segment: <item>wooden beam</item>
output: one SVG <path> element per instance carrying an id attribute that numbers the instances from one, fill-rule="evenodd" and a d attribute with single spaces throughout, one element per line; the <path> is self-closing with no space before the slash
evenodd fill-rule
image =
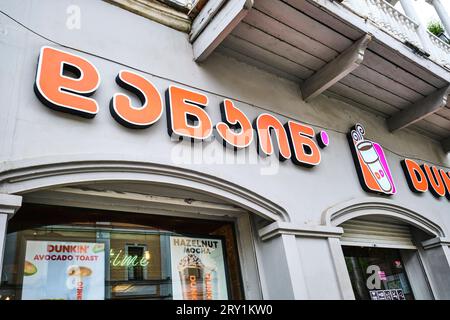
<path id="1" fill-rule="evenodd" d="M 447 87 L 442 88 L 414 103 L 410 106 L 396 113 L 390 118 L 387 121 L 388 127 L 391 132 L 404 128 L 434 113 L 444 107 L 447 103 L 448 95 L 450 92 L 450 85 L 445 86 Z"/>
<path id="2" fill-rule="evenodd" d="M 450 151 L 450 137 L 447 138 L 442 141 L 441 142 L 443 148 L 446 153 L 449 153 Z"/>
<path id="3" fill-rule="evenodd" d="M 247 14 L 253 5 L 253 0 L 228 0 L 221 9 L 204 28 L 202 32 L 197 37 L 193 43 L 194 61 L 199 62 L 204 61 L 213 51 L 232 31 L 236 26 Z"/>
<path id="4" fill-rule="evenodd" d="M 214 17 L 222 6 L 227 0 L 217 0 L 215 1 L 208 1 L 201 11 L 199 13 L 192 23 L 191 31 L 189 35 L 189 40 L 191 43 L 195 41 L 199 35 L 201 33 Z"/>
<path id="5" fill-rule="evenodd" d="M 146 18 L 167 26 L 183 32 L 189 32 L 191 25 L 191 19 L 185 14 L 160 2 L 155 1 L 123 0 L 103 0 L 105 1 Z"/>
<path id="6" fill-rule="evenodd" d="M 363 62 L 364 54 L 368 44 L 372 38 L 370 34 L 366 34 L 360 39 L 348 48 L 338 56 L 320 69 L 304 82 L 301 86 L 301 91 L 303 100 L 308 101 L 322 93 L 334 84 L 357 68 Z"/>

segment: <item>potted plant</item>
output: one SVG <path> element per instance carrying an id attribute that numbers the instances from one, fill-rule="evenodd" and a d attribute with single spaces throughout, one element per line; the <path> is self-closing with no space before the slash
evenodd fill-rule
<path id="1" fill-rule="evenodd" d="M 445 35 L 445 31 L 442 25 L 439 21 L 431 21 L 428 25 L 428 31 L 433 34 L 437 37 L 441 39 L 443 41 L 450 44 L 450 39 Z"/>

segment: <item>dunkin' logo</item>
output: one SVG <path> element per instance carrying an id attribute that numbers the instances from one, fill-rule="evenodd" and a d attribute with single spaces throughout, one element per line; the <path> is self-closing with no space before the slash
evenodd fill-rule
<path id="1" fill-rule="evenodd" d="M 236 150 L 246 148 L 256 139 L 259 154 L 266 157 L 276 153 L 281 161 L 289 159 L 297 165 L 312 167 L 318 165 L 321 160 L 320 148 L 325 148 L 329 143 L 329 135 L 324 131 L 315 133 L 313 127 L 291 120 L 283 123 L 273 115 L 266 113 L 261 114 L 252 122 L 230 99 L 224 99 L 220 106 L 222 120 L 214 125 L 206 109 L 209 103 L 208 97 L 202 93 L 172 85 L 165 91 L 165 100 L 154 84 L 140 74 L 127 70 L 120 70 L 115 79 L 118 86 L 139 97 L 140 105 L 133 105 L 129 95 L 122 93 L 113 93 L 109 105 L 109 110 L 113 118 L 122 125 L 134 129 L 145 129 L 159 121 L 165 109 L 167 117 L 167 129 L 169 136 L 178 140 L 186 139 L 199 141 L 208 140 L 214 137 L 226 146 Z M 98 103 L 92 96 L 99 87 L 101 81 L 100 74 L 96 67 L 85 58 L 44 45 L 40 52 L 34 89 L 39 100 L 53 110 L 69 113 L 86 118 L 93 118 L 100 110 Z"/>
<path id="2" fill-rule="evenodd" d="M 349 141 L 356 168 L 360 182 L 364 190 L 381 194 L 392 195 L 396 193 L 396 189 L 388 163 L 382 147 L 379 144 L 364 138 L 365 130 L 363 126 L 357 123 L 351 130 L 349 134 Z"/>
<path id="3" fill-rule="evenodd" d="M 416 193 L 423 193 L 430 191 L 436 198 L 445 197 L 450 201 L 450 171 L 446 171 L 435 166 L 424 164 L 420 165 L 415 161 L 411 159 L 406 159 L 401 162 L 410 190 Z"/>
<path id="4" fill-rule="evenodd" d="M 252 120 L 229 99 L 224 99 L 220 104 L 221 121 L 214 123 L 208 113 L 210 102 L 206 94 L 171 84 L 162 95 L 150 80 L 131 70 L 120 70 L 115 79 L 117 86 L 123 89 L 124 93 L 112 92 L 109 107 L 109 111 L 113 119 L 127 128 L 144 130 L 160 120 L 165 110 L 168 135 L 176 140 L 204 141 L 216 139 L 226 147 L 236 150 L 245 149 L 255 142 L 258 154 L 264 157 L 277 156 L 280 161 L 291 160 L 294 164 L 305 167 L 313 167 L 319 165 L 322 159 L 321 150 L 330 144 L 330 138 L 326 131 L 315 132 L 311 126 L 295 121 L 290 120 L 283 122 L 269 112 L 260 114 Z M 80 56 L 44 45 L 40 50 L 34 88 L 35 93 L 41 102 L 51 109 L 90 119 L 94 118 L 100 110 L 99 104 L 93 96 L 102 83 L 99 71 L 91 62 Z M 348 135 L 351 150 L 361 186 L 367 191 L 385 195 L 396 195 L 396 187 L 383 148 L 377 143 L 365 138 L 365 131 L 363 125 L 357 124 L 350 131 Z M 450 172 L 427 164 L 421 166 L 411 159 L 405 159 L 402 164 L 410 189 L 414 192 L 423 193 L 429 190 L 437 197 L 447 197 L 450 201 Z M 137 96 L 141 103 L 133 103 L 129 94 Z M 79 250 L 72 248 L 55 248 L 56 253 L 60 250 Z M 189 248 L 196 252 L 199 248 Z"/>

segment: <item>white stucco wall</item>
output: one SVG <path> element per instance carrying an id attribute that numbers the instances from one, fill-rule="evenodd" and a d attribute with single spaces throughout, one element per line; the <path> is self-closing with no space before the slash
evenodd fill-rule
<path id="1" fill-rule="evenodd" d="M 438 142 L 410 130 L 402 130 L 394 134 L 387 130 L 385 120 L 361 109 L 321 95 L 310 103 L 303 102 L 300 97 L 298 84 L 278 77 L 218 53 L 212 54 L 205 63 L 197 64 L 192 60 L 192 49 L 185 34 L 166 27 L 101 1 L 79 0 L 1 1 L 0 8 L 5 14 L 0 14 L 0 90 L 0 173 L 36 165 L 78 160 L 115 160 L 138 161 L 178 166 L 218 177 L 241 186 L 283 207 L 295 223 L 312 226 L 320 224 L 324 210 L 347 200 L 371 196 L 362 190 L 357 177 L 346 136 L 348 129 L 356 123 L 364 124 L 367 137 L 383 145 L 399 191 L 391 199 L 400 204 L 406 205 L 440 225 L 446 233 L 450 232 L 450 202 L 446 198 L 436 199 L 429 192 L 418 195 L 409 190 L 399 161 L 404 158 L 422 159 L 428 163 L 450 167 L 450 157 L 444 154 Z M 317 130 L 324 129 L 330 134 L 331 145 L 322 150 L 322 164 L 310 169 L 296 166 L 291 161 L 279 162 L 274 156 L 273 165 L 280 168 L 272 175 L 262 175 L 268 164 L 260 162 L 254 142 L 246 151 L 241 151 L 236 155 L 216 141 L 204 143 L 203 155 L 216 154 L 220 157 L 226 153 L 231 157 L 243 157 L 247 154 L 253 164 L 191 163 L 177 163 L 174 153 L 190 150 L 190 144 L 171 141 L 167 133 L 165 113 L 158 123 L 145 130 L 134 130 L 123 127 L 112 118 L 109 111 L 109 101 L 115 92 L 125 92 L 116 85 L 114 79 L 120 69 L 130 69 L 138 72 L 156 85 L 162 95 L 170 84 L 176 84 L 205 93 L 210 101 L 206 109 L 215 124 L 220 120 L 219 102 L 228 97 L 252 119 L 264 111 L 274 112 L 283 122 L 290 118 L 311 125 Z M 90 60 L 98 69 L 102 78 L 101 86 L 93 96 L 100 104 L 100 111 L 94 119 L 84 119 L 51 110 L 39 101 L 33 91 L 37 59 L 41 46 L 48 45 L 61 48 L 58 44 L 73 48 L 62 48 Z M 335 275 L 330 273 L 331 264 L 326 263 L 316 270 L 310 260 L 305 260 L 303 268 L 320 280 L 329 283 Z M 77 4 L 81 9 L 81 28 L 77 30 L 66 29 L 66 9 L 69 4 Z M 299 245 L 299 255 L 309 257 L 316 246 L 321 247 L 327 243 L 303 240 Z M 321 296 L 314 290 L 328 286 L 325 282 L 316 287 L 307 281 L 312 298 Z M 0 186 L 0 192 L 8 193 L 12 190 L 8 182 L 4 181 Z M 329 292 L 330 299 L 338 296 L 335 282 Z M 331 259 L 322 248 L 324 262 Z M 319 278 L 326 273 L 332 278 Z"/>

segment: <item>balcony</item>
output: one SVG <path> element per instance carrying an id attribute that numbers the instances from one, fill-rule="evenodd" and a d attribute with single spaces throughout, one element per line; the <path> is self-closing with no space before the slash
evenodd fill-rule
<path id="1" fill-rule="evenodd" d="M 431 52 L 431 59 L 437 63 L 442 65 L 449 69 L 450 69 L 450 45 L 439 38 L 437 37 L 433 34 L 427 31 L 430 41 L 433 45 L 434 46 L 431 46 L 432 51 Z"/>
<path id="2" fill-rule="evenodd" d="M 394 6 L 383 0 L 344 0 L 341 4 L 354 13 L 366 19 L 393 37 L 404 43 L 407 42 L 411 43 L 429 54 L 429 58 L 438 64 L 442 65 L 450 70 L 450 45 L 434 35 L 427 30 L 425 30 L 427 36 L 422 39 L 419 28 L 419 23 L 398 10 Z"/>

